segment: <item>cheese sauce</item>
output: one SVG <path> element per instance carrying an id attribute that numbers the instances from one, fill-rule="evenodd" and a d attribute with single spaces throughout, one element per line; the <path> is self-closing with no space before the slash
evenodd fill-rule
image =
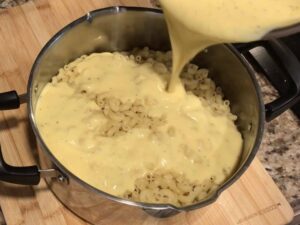
<path id="1" fill-rule="evenodd" d="M 261 39 L 265 34 L 274 29 L 294 24 L 300 21 L 300 4 L 299 0 L 260 0 L 258 1 L 248 0 L 160 0 L 162 5 L 168 26 L 172 44 L 173 56 L 173 71 L 172 78 L 169 85 L 170 92 L 179 84 L 178 80 L 180 72 L 185 64 L 195 56 L 199 52 L 212 45 L 223 43 L 247 42 Z"/>
<path id="2" fill-rule="evenodd" d="M 242 138 L 232 120 L 226 115 L 215 115 L 209 106 L 205 104 L 192 94 L 185 92 L 179 79 L 179 75 L 184 65 L 200 51 L 213 44 L 232 42 L 245 42 L 259 39 L 272 29 L 292 24 L 300 20 L 299 0 L 261 0 L 256 2 L 248 0 L 161 0 L 166 18 L 171 38 L 173 52 L 173 70 L 170 82 L 155 72 L 150 64 L 137 64 L 132 60 L 120 54 L 105 53 L 93 54 L 81 60 L 77 60 L 69 65 L 76 68 L 71 81 L 54 82 L 47 84 L 40 96 L 36 110 L 36 120 L 43 139 L 48 147 L 62 164 L 78 177 L 97 188 L 111 194 L 121 196 L 125 191 L 134 189 L 134 182 L 148 172 L 163 169 L 174 171 L 180 174 L 184 174 L 187 179 L 200 183 L 211 177 L 215 178 L 216 183 L 221 183 L 227 178 L 223 171 L 231 172 L 237 163 L 241 152 L 242 144 Z M 165 117 L 166 123 L 157 128 L 154 133 L 151 129 L 143 128 L 135 128 L 122 135 L 111 137 L 101 135 L 101 128 L 107 123 L 107 119 L 102 113 L 95 101 L 95 95 L 104 93 L 125 101 L 133 101 L 137 99 L 150 99 L 152 103 L 145 106 L 149 115 Z M 167 133 L 171 127 L 173 131 L 171 136 Z M 64 75 L 65 71 L 61 70 L 59 76 Z M 168 85 L 170 92 L 165 91 Z M 71 77 L 65 73 L 65 77 Z"/>
<path id="3" fill-rule="evenodd" d="M 217 184 L 223 182 L 226 177 L 223 170 L 232 171 L 238 161 L 242 145 L 242 138 L 232 120 L 226 115 L 216 116 L 208 105 L 204 105 L 195 95 L 186 93 L 182 90 L 170 93 L 166 92 L 167 80 L 154 71 L 153 66 L 149 63 L 139 65 L 129 58 L 117 53 L 98 53 L 89 56 L 81 61 L 72 63 L 69 67 L 76 68 L 77 77 L 70 83 L 62 81 L 57 83 L 49 83 L 40 95 L 36 110 L 36 117 L 38 126 L 47 146 L 64 166 L 83 180 L 103 191 L 116 195 L 121 195 L 127 190 L 134 190 L 134 181 L 150 171 L 161 169 L 171 170 L 184 175 L 190 180 L 199 183 L 213 176 Z M 152 116 L 165 116 L 166 123 L 153 132 L 152 129 L 136 128 L 123 135 L 111 137 L 101 137 L 101 129 L 107 121 L 101 112 L 94 99 L 89 97 L 101 93 L 106 93 L 124 101 L 138 99 L 148 99 L 150 103 L 146 105 L 147 113 Z M 173 135 L 168 134 L 169 128 L 173 128 Z M 60 71 L 59 76 L 66 72 Z"/>

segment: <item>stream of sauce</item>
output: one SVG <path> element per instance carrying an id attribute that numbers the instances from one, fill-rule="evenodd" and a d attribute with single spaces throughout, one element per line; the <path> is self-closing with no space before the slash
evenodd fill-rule
<path id="1" fill-rule="evenodd" d="M 272 30 L 294 24 L 300 21 L 300 4 L 299 0 L 258 0 L 260 1 L 247 0 L 160 0 L 166 19 L 169 30 L 172 45 L 173 55 L 173 73 L 168 87 L 169 91 L 174 91 L 180 84 L 179 79 L 179 75 L 184 65 L 198 53 L 208 47 L 217 44 L 223 43 L 248 42 L 261 39 L 266 34 Z"/>

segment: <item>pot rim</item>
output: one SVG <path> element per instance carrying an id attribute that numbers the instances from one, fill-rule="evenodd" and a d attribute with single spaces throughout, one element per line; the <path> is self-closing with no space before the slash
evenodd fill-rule
<path id="1" fill-rule="evenodd" d="M 244 164 L 240 169 L 218 188 L 216 192 L 203 201 L 183 207 L 179 207 L 169 204 L 156 204 L 131 201 L 109 194 L 98 189 L 87 183 L 68 170 L 63 164 L 61 164 L 51 152 L 45 144 L 37 126 L 33 110 L 32 94 L 34 91 L 33 83 L 35 71 L 40 63 L 41 59 L 46 51 L 60 39 L 63 35 L 74 27 L 86 21 L 91 22 L 94 17 L 109 14 L 115 14 L 129 12 L 140 12 L 153 13 L 163 15 L 161 10 L 152 8 L 140 7 L 113 6 L 94 10 L 68 24 L 60 30 L 46 43 L 37 56 L 31 69 L 27 87 L 28 99 L 28 105 L 27 105 L 30 123 L 39 144 L 40 144 L 43 151 L 59 169 L 64 174 L 68 177 L 70 177 L 86 188 L 93 192 L 113 201 L 132 206 L 134 206 L 146 209 L 161 210 L 171 209 L 177 211 L 187 211 L 200 208 L 210 204 L 217 200 L 220 194 L 237 180 L 246 170 L 250 165 L 256 154 L 260 145 L 262 139 L 265 117 L 265 110 L 260 89 L 254 74 L 256 74 L 248 62 L 242 57 L 232 45 L 226 43 L 225 46 L 237 57 L 247 70 L 255 87 L 259 105 L 259 123 L 258 130 L 253 148 Z"/>

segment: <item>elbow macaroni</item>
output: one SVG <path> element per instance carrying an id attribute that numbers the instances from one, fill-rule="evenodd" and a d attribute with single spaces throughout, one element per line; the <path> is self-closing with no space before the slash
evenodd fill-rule
<path id="1" fill-rule="evenodd" d="M 81 84 L 78 80 L 85 71 L 86 60 L 96 56 L 94 54 L 90 56 L 83 56 L 79 58 L 60 69 L 58 75 L 53 77 L 49 88 L 54 89 L 62 85 L 78 98 L 87 101 L 91 108 L 81 115 L 91 112 L 91 118 L 84 118 L 88 122 L 94 118 L 101 118 L 100 122 L 96 120 L 95 124 L 90 123 L 85 135 L 89 135 L 90 129 L 93 134 L 88 138 L 80 137 L 78 146 L 75 138 L 78 131 L 73 128 L 77 124 L 71 124 L 71 131 L 65 127 L 61 128 L 75 135 L 68 145 L 66 152 L 56 150 L 56 141 L 51 148 L 55 151 L 55 155 L 59 157 L 63 154 L 62 161 L 73 157 L 75 162 L 78 153 L 78 162 L 82 168 L 72 167 L 76 164 L 72 161 L 66 166 L 81 178 L 98 188 L 112 194 L 135 201 L 153 203 L 161 203 L 172 204 L 176 206 L 185 206 L 199 202 L 215 191 L 218 186 L 226 179 L 232 171 L 234 165 L 223 167 L 219 175 L 209 175 L 202 179 L 192 179 L 185 173 L 178 170 L 175 164 L 174 168 L 168 167 L 171 161 L 161 160 L 157 165 L 155 157 L 160 157 L 159 149 L 149 149 L 146 145 L 138 147 L 146 151 L 140 160 L 144 160 L 142 168 L 131 157 L 135 156 L 130 153 L 127 160 L 133 160 L 132 164 L 131 175 L 121 175 L 116 175 L 128 167 L 125 162 L 121 165 L 120 170 L 115 167 L 109 169 L 101 165 L 105 159 L 108 164 L 115 153 L 106 151 L 106 158 L 98 159 L 92 154 L 102 154 L 99 148 L 105 143 L 110 143 L 112 147 L 115 143 L 120 142 L 119 148 L 123 148 L 126 143 L 122 144 L 121 140 L 125 140 L 141 130 L 143 134 L 137 139 L 142 138 L 148 146 L 160 146 L 167 140 L 173 142 L 184 135 L 176 120 L 170 123 L 170 116 L 168 110 L 164 113 L 156 113 L 153 109 L 163 100 L 143 95 L 127 98 L 117 95 L 112 91 L 102 91 L 90 87 L 96 82 L 101 82 L 102 77 L 92 77 L 94 72 L 90 72 Z M 230 102 L 224 99 L 221 88 L 216 86 L 214 82 L 208 77 L 208 70 L 189 63 L 184 69 L 181 75 L 181 81 L 188 95 L 194 95 L 213 115 L 228 119 L 232 123 L 237 117 L 230 112 Z M 154 51 L 147 48 L 135 49 L 131 52 L 113 53 L 112 55 L 122 62 L 124 61 L 134 67 L 143 67 L 160 77 L 166 84 L 170 76 L 172 63 L 171 52 Z M 177 151 L 182 155 L 178 156 L 196 168 L 201 168 L 201 165 L 209 165 L 210 161 L 206 161 L 205 157 L 187 142 L 178 143 Z M 116 183 L 121 183 L 125 179 L 134 178 L 133 183 L 125 187 L 121 186 L 118 192 L 111 189 L 117 185 L 106 186 L 100 182 L 104 175 L 107 177 L 106 182 L 117 179 Z M 136 89 L 144 82 L 142 74 L 132 77 L 132 82 L 136 83 Z M 47 127 L 41 118 L 43 114 L 37 116 L 43 134 Z M 82 160 L 85 157 L 95 161 L 96 165 L 89 165 Z M 204 142 L 202 148 L 208 150 L 213 146 L 210 142 Z M 73 151 L 74 145 L 79 149 L 86 148 L 86 153 Z M 156 156 L 148 162 L 146 157 L 152 157 L 150 151 L 155 150 Z M 125 157 L 126 150 L 122 150 L 115 157 Z M 95 171 L 107 172 L 106 174 L 92 175 Z M 55 132 L 59 129 L 55 127 L 52 138 L 57 139 Z M 93 138 L 99 141 L 99 147 L 94 143 Z M 43 109 L 42 104 L 38 104 L 38 111 Z M 193 115 L 183 115 L 187 117 L 193 120 Z M 161 151 L 172 152 L 163 147 Z M 110 151 L 118 151 L 115 146 Z M 48 136 L 44 136 L 47 144 Z M 49 103 L 44 100 L 47 107 Z M 63 88 L 61 94 L 65 94 Z M 193 126 L 189 131 L 193 132 Z M 238 157 L 239 151 L 235 153 Z M 168 95 L 163 94 L 163 98 Z"/>

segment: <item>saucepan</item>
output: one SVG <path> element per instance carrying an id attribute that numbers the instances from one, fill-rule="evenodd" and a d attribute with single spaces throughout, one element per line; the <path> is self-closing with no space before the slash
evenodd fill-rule
<path id="1" fill-rule="evenodd" d="M 235 172 L 212 194 L 198 203 L 183 207 L 178 207 L 167 204 L 152 204 L 127 200 L 109 194 L 97 189 L 81 180 L 76 174 L 72 174 L 52 153 L 50 149 L 46 146 L 37 126 L 35 116 L 36 103 L 42 90 L 61 67 L 80 56 L 94 52 L 131 50 L 135 47 L 141 47 L 148 46 L 152 49 L 161 50 L 167 50 L 171 49 L 167 28 L 162 12 L 154 9 L 126 7 L 113 7 L 96 10 L 91 12 L 68 25 L 51 38 L 38 55 L 32 67 L 28 84 L 27 94 L 19 96 L 15 91 L 0 94 L 0 106 L 2 110 L 18 108 L 21 103 L 27 102 L 29 119 L 38 144 L 39 166 L 21 167 L 16 167 L 6 164 L 1 154 L 0 157 L 0 180 L 8 182 L 26 185 L 37 185 L 41 178 L 45 179 L 49 187 L 62 203 L 80 217 L 93 224 L 104 224 L 112 218 L 118 218 L 118 221 L 127 221 L 132 222 L 144 217 L 148 214 L 158 217 L 167 217 L 182 212 L 198 209 L 214 202 L 223 191 L 236 181 L 246 170 L 254 158 L 261 142 L 265 120 L 272 119 L 291 106 L 295 101 L 295 95 L 282 97 L 264 106 L 259 87 L 253 70 L 250 65 L 232 45 L 219 45 L 211 47 L 206 51 L 196 56 L 194 62 L 201 67 L 209 69 L 210 75 L 223 90 L 226 98 L 230 100 L 232 112 L 238 115 L 237 126 L 243 137 L 243 148 L 241 158 Z M 298 93 L 299 93 L 300 81 L 292 78 Z"/>

